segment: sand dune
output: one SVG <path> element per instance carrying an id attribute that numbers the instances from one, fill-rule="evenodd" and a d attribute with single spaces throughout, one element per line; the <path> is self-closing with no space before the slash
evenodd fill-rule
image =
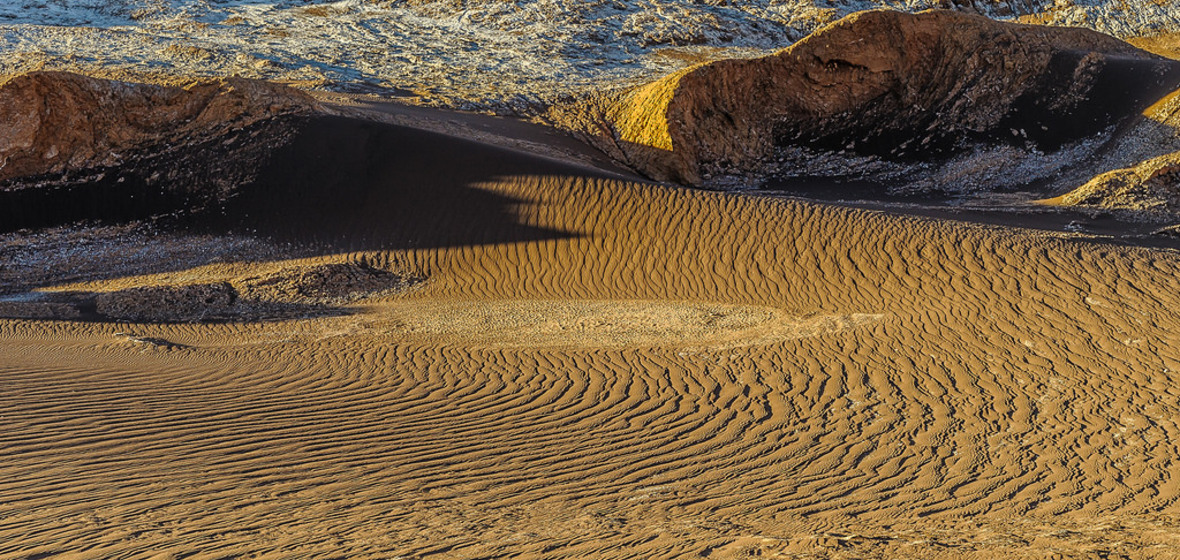
<path id="1" fill-rule="evenodd" d="M 1175 557 L 1180 537 L 1180 404 L 1177 383 L 1180 366 L 1180 259 L 1175 252 L 1100 245 L 1023 230 L 977 227 L 799 202 L 629 182 L 579 167 L 398 127 L 364 124 L 372 141 L 434 151 L 431 158 L 369 159 L 358 145 L 307 140 L 320 173 L 297 187 L 330 189 L 368 176 L 317 221 L 301 217 L 305 229 L 339 225 L 352 214 L 378 229 L 385 204 L 401 204 L 376 237 L 350 246 L 351 229 L 325 230 L 338 242 L 294 264 L 345 262 L 426 280 L 405 291 L 341 304 L 341 314 L 264 322 L 140 323 L 0 320 L 0 558 L 632 558 L 789 556 L 826 558 Z M 159 274 L 127 273 L 40 283 L 41 289 L 117 290 L 277 265 L 226 261 Z M 246 205 L 258 225 L 273 223 L 292 208 L 285 202 L 272 208 Z M 465 237 L 460 223 L 479 223 L 481 238 Z M 438 185 L 422 178 L 431 170 L 455 182 Z M 458 153 L 473 167 L 450 168 Z"/>

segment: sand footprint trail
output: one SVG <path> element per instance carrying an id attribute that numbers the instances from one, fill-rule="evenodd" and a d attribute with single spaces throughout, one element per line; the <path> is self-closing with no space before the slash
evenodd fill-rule
<path id="1" fill-rule="evenodd" d="M 778 200 L 703 192 L 572 175 L 506 176 L 471 186 L 514 200 L 510 216 L 525 226 L 570 234 L 540 239 L 355 253 L 344 257 L 429 278 L 412 291 L 360 306 L 355 314 L 303 321 L 157 325 L 0 321 L 0 448 L 0 558 L 148 558 L 160 553 L 189 558 L 739 557 L 744 554 L 869 554 L 922 557 L 1070 552 L 1160 553 L 1177 542 L 1180 367 L 1180 259 L 1172 252 L 1098 246 L 1045 237 Z M 670 319 L 683 330 L 668 335 L 647 325 Z M 709 329 L 708 317 L 721 311 L 728 330 Z M 769 326 L 771 335 L 750 340 L 748 332 Z M 577 336 L 562 333 L 561 325 L 584 325 Z"/>

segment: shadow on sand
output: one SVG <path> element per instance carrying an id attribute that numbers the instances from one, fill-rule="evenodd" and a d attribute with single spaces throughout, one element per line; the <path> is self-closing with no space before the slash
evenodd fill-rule
<path id="1" fill-rule="evenodd" d="M 422 130 L 340 117 L 319 117 L 298 122 L 293 140 L 272 153 L 253 184 L 244 187 L 217 208 L 188 217 L 181 224 L 186 230 L 202 233 L 241 233 L 265 236 L 277 242 L 329 246 L 338 250 L 389 250 L 490 244 L 572 237 L 572 233 L 521 224 L 515 208 L 535 202 L 494 193 L 475 187 L 480 183 L 516 175 L 588 175 L 594 171 L 519 152 Z"/>
<path id="2" fill-rule="evenodd" d="M 412 128 L 343 117 L 286 117 L 225 140 L 194 147 L 200 156 L 158 150 L 128 166 L 40 178 L 0 192 L 0 232 L 18 231 L 16 246 L 0 247 L 0 253 L 20 256 L 0 265 L 0 277 L 13 281 L 0 287 L 0 316 L 104 321 L 94 310 L 93 293 L 40 294 L 34 290 L 74 281 L 107 280 L 142 274 L 177 271 L 229 259 L 255 262 L 332 255 L 352 251 L 392 251 L 525 242 L 578 237 L 577 233 L 527 224 L 518 209 L 543 202 L 481 189 L 480 184 L 535 176 L 578 177 L 611 176 L 604 172 L 504 148 Z M 164 244 L 153 250 L 140 246 L 155 243 L 152 236 L 115 237 L 98 241 L 49 229 L 81 223 L 105 225 L 142 221 L 153 220 Z M 336 305 L 272 305 L 261 314 L 268 319 L 347 314 L 350 310 Z M 259 239 L 282 248 L 274 256 L 264 250 L 252 256 L 228 253 L 203 236 L 226 240 L 227 247 L 244 239 Z M 249 180 L 235 185 L 229 196 L 210 196 L 201 179 L 249 176 Z M 168 184 L 156 177 L 164 165 L 190 165 L 187 182 Z M 151 260 L 151 270 L 140 270 L 117 254 L 145 252 L 160 256 Z M 210 250 L 165 247 L 174 235 L 212 245 Z M 255 147 L 246 150 L 241 137 L 254 139 Z M 60 262 L 45 265 L 35 253 Z M 212 147 L 217 142 L 226 143 L 220 152 Z M 48 230 L 49 241 L 35 239 Z"/>
<path id="3" fill-rule="evenodd" d="M 138 165 L 84 171 L 36 179 L 0 192 L 0 232 L 47 228 L 85 221 L 112 224 L 156 218 L 166 229 L 202 234 L 242 234 L 264 237 L 273 241 L 336 250 L 392 250 L 504 243 L 573 237 L 573 233 L 521 224 L 515 208 L 535 202 L 482 190 L 476 185 L 508 176 L 597 176 L 601 172 L 529 154 L 413 128 L 342 117 L 284 117 L 283 122 L 260 125 L 282 130 L 269 135 L 283 138 L 273 149 L 216 151 L 202 144 L 200 157 L 153 154 Z M 189 165 L 189 185 L 166 184 L 158 178 L 162 166 Z M 229 188 L 228 197 L 212 185 L 226 176 L 250 178 Z M 250 133 L 267 138 L 267 130 Z"/>

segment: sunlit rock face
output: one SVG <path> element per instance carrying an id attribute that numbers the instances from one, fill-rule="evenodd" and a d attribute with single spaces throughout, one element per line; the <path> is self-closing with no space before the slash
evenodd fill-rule
<path id="1" fill-rule="evenodd" d="M 905 162 L 944 159 L 974 147 L 1006 145 L 1042 153 L 1094 136 L 1138 113 L 1180 82 L 1178 64 L 1142 51 L 1122 41 L 1088 30 L 1012 24 L 952 11 L 932 11 L 915 14 L 877 10 L 852 15 L 775 54 L 759 58 L 725 60 L 698 65 L 618 96 L 587 121 L 606 124 L 590 136 L 601 146 L 653 178 L 698 184 L 706 173 L 753 171 L 765 165 L 778 148 L 788 147 Z"/>
<path id="2" fill-rule="evenodd" d="M 1180 212 L 1180 153 L 1172 153 L 1145 161 L 1128 168 L 1118 169 L 1097 175 L 1083 185 L 1063 195 L 1043 201 L 1053 205 L 1081 207 L 1109 210 L 1129 210 L 1161 215 L 1165 218 Z"/>

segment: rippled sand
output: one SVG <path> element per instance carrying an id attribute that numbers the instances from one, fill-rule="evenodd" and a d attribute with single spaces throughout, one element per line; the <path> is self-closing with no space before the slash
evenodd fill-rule
<path id="1" fill-rule="evenodd" d="M 333 315 L 284 320 L 181 324 L 0 320 L 0 558 L 740 558 L 754 555 L 811 558 L 1175 557 L 1180 547 L 1180 280 L 1180 255 L 1172 251 L 1107 246 L 1023 230 L 978 227 L 777 199 L 695 191 L 603 178 L 562 167 L 562 173 L 501 175 L 470 182 L 467 187 L 511 204 L 486 208 L 505 229 L 484 241 L 458 242 L 444 211 L 418 227 L 414 244 L 308 257 L 307 261 L 353 261 L 426 279 L 409 290 L 346 305 Z M 418 204 L 447 209 L 455 192 L 408 182 Z M 106 280 L 111 288 L 162 279 L 151 275 Z M 213 266 L 174 273 L 190 280 L 221 270 Z M 454 220 L 472 221 L 479 204 Z"/>

